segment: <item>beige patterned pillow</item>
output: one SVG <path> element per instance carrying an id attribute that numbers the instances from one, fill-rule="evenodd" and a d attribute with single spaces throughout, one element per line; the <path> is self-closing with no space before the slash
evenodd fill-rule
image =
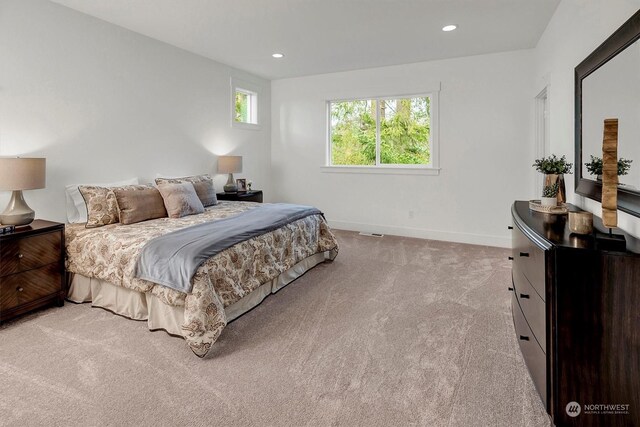
<path id="1" fill-rule="evenodd" d="M 189 215 L 203 213 L 205 208 L 197 195 L 193 184 L 189 182 L 181 183 L 163 183 L 158 185 L 158 189 L 162 196 L 169 217 L 174 218 L 178 218 Z"/>
<path id="2" fill-rule="evenodd" d="M 150 185 L 128 185 L 130 186 L 117 187 L 112 189 L 117 201 L 119 212 L 119 219 L 121 223 L 127 225 L 158 218 L 167 217 L 167 212 L 165 208 L 163 199 L 158 189 Z"/>
<path id="3" fill-rule="evenodd" d="M 179 178 L 156 178 L 155 181 L 157 185 L 165 183 L 178 183 L 189 182 L 193 184 L 197 195 L 204 207 L 215 205 L 218 203 L 217 198 L 212 179 L 207 173 L 203 175 L 191 176 Z"/>
<path id="4" fill-rule="evenodd" d="M 84 199 L 87 209 L 87 219 L 86 228 L 94 228 L 119 222 L 118 206 L 115 195 L 111 189 L 106 187 L 90 186 L 79 186 L 78 188 Z"/>

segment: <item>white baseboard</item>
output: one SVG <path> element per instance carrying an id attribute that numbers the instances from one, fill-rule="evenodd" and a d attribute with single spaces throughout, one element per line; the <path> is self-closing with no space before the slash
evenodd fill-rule
<path id="1" fill-rule="evenodd" d="M 507 248 L 511 248 L 511 239 L 507 237 L 503 237 L 486 235 L 443 231 L 431 230 L 397 226 L 389 226 L 374 224 L 357 223 L 342 221 L 336 221 L 328 220 L 330 227 L 340 230 L 375 233 L 427 239 L 480 245 Z"/>

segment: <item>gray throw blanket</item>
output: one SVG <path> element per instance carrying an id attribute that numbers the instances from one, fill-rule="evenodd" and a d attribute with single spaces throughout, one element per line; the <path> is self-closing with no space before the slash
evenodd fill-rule
<path id="1" fill-rule="evenodd" d="M 274 230 L 308 216 L 322 214 L 318 209 L 308 206 L 288 204 L 265 204 L 234 216 L 211 222 L 196 225 L 172 232 L 152 239 L 143 247 L 135 267 L 135 277 L 163 285 L 182 292 L 191 293 L 192 285 L 191 280 L 200 266 L 209 258 L 234 245 Z"/>

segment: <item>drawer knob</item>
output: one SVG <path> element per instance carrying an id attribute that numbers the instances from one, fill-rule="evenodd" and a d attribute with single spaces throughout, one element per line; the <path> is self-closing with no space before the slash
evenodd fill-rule
<path id="1" fill-rule="evenodd" d="M 16 256 L 20 259 L 21 259 L 25 256 L 21 253 L 20 253 Z"/>
<path id="2" fill-rule="evenodd" d="M 520 252 L 520 256 L 523 257 L 529 257 L 529 253 L 524 252 Z"/>
<path id="3" fill-rule="evenodd" d="M 514 257 L 509 256 L 508 259 L 509 260 L 514 260 Z"/>
<path id="4" fill-rule="evenodd" d="M 508 287 L 509 292 L 510 291 L 513 291 L 515 289 L 512 287 Z"/>
<path id="5" fill-rule="evenodd" d="M 508 230 L 513 230 L 513 227 L 512 226 L 508 226 Z"/>
<path id="6" fill-rule="evenodd" d="M 519 336 L 520 340 L 527 341 L 529 341 L 529 338 L 530 337 L 521 335 Z"/>
<path id="7" fill-rule="evenodd" d="M 522 294 L 521 292 L 520 297 L 523 299 L 528 299 L 531 297 L 527 294 Z"/>
<path id="8" fill-rule="evenodd" d="M 17 290 L 19 292 L 23 292 L 24 290 L 24 288 L 22 287 L 18 287 Z"/>

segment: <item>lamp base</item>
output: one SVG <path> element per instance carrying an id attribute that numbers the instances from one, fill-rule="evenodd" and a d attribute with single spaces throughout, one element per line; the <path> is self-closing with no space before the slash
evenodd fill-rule
<path id="1" fill-rule="evenodd" d="M 35 219 L 35 213 L 26 203 L 23 196 L 22 190 L 14 190 L 12 194 L 11 198 L 6 208 L 0 215 L 0 223 L 4 225 L 10 225 L 21 226 L 30 224 Z"/>
<path id="2" fill-rule="evenodd" d="M 237 192 L 237 187 L 232 173 L 229 173 L 227 183 L 225 184 L 223 188 L 225 192 Z"/>

